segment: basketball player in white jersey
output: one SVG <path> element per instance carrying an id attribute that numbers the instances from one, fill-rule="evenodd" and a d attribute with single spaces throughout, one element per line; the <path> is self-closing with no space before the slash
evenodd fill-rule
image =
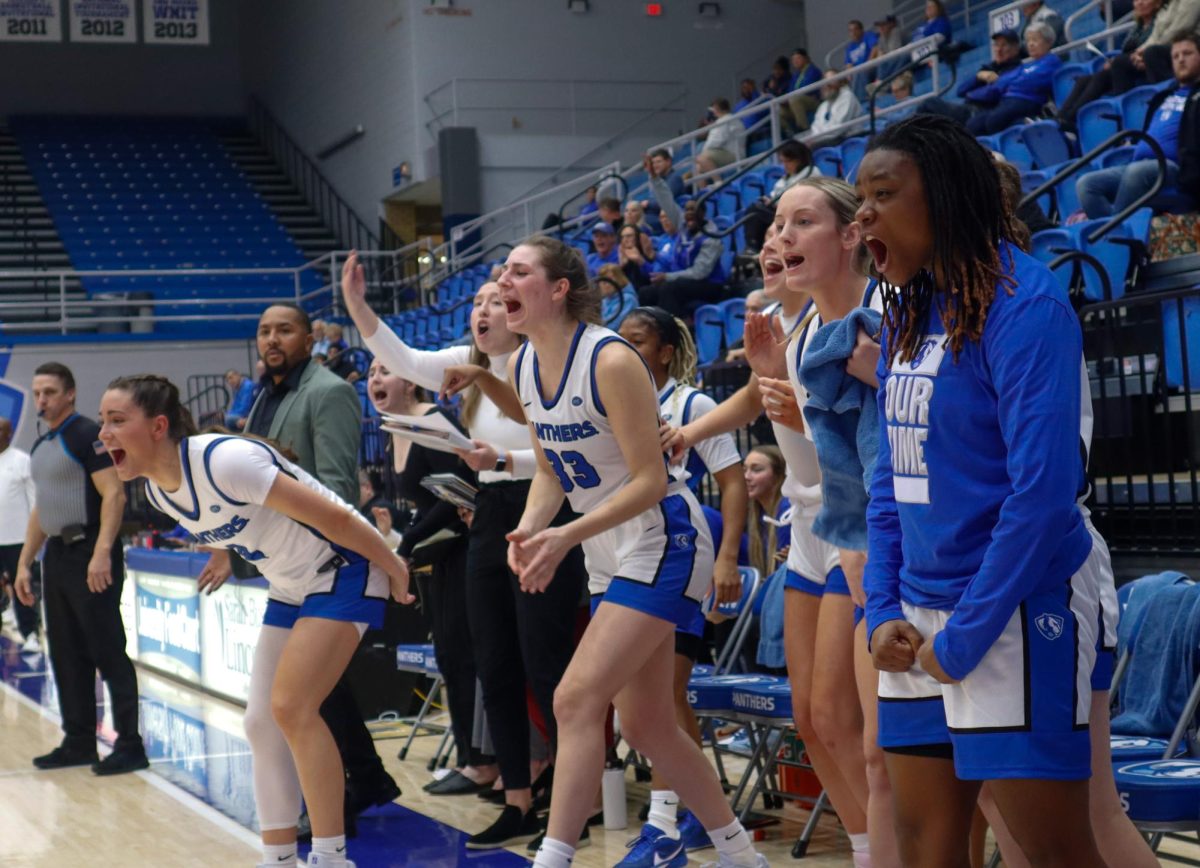
<path id="1" fill-rule="evenodd" d="M 257 566 L 270 585 L 269 600 L 255 654 L 245 724 L 253 756 L 255 801 L 263 840 L 263 865 L 294 864 L 302 793 L 314 831 L 308 866 L 354 868 L 346 857 L 343 817 L 344 772 L 336 746 L 318 708 L 342 674 L 367 627 L 381 627 L 388 591 L 401 603 L 412 603 L 407 568 L 356 510 L 262 440 L 217 434 L 196 435 L 190 415 L 180 404 L 178 389 L 162 376 L 142 375 L 115 379 L 101 399 L 101 438 L 122 481 L 145 476 L 147 497 L 157 509 L 177 520 L 200 544 L 233 550 Z"/>
<path id="2" fill-rule="evenodd" d="M 747 357 L 758 371 L 747 386 L 709 414 L 679 430 L 670 448 L 753 422 L 765 408 L 789 469 L 783 492 L 792 501 L 791 535 L 785 591 L 785 646 L 794 720 L 819 779 L 849 836 L 856 866 L 871 865 L 867 815 L 869 796 L 863 746 L 863 719 L 855 679 L 853 602 L 836 547 L 814 536 L 811 526 L 821 505 L 820 475 L 815 447 L 805 436 L 793 386 L 789 383 L 783 351 L 791 338 L 801 339 L 817 312 L 788 277 L 788 270 L 821 288 L 856 278 L 855 301 L 861 297 L 867 281 L 851 273 L 849 255 L 858 241 L 847 234 L 847 205 L 838 212 L 832 201 L 818 214 L 805 215 L 813 237 L 808 249 L 786 256 L 779 240 L 779 221 L 769 228 L 760 257 L 766 291 L 782 302 L 784 318 L 765 331 L 767 354 L 747 340 Z M 753 314 L 748 319 L 747 337 L 759 319 Z M 820 206 L 821 192 L 808 188 L 819 197 L 812 205 Z"/>
<path id="3" fill-rule="evenodd" d="M 597 325 L 599 299 L 588 283 L 586 268 L 577 251 L 559 241 L 538 236 L 512 250 L 499 281 L 510 329 L 528 335 L 529 343 L 510 360 L 510 376 L 528 419 L 539 463 L 523 516 L 510 538 L 509 560 L 524 590 L 539 594 L 552 579 L 554 568 L 573 545 L 583 543 L 595 613 L 554 697 L 560 738 L 548 831 L 534 862 L 540 868 L 567 868 L 600 784 L 604 753 L 604 723 L 609 703 L 616 705 L 625 739 L 651 760 L 700 820 L 719 851 L 718 866 L 766 866 L 724 798 L 715 771 L 692 740 L 676 724 L 672 698 L 674 631 L 690 622 L 709 586 L 713 564 L 712 541 L 697 502 L 682 482 L 670 477 L 658 446 L 658 406 L 654 386 L 640 356 L 614 333 Z M 688 860 L 681 841 L 666 838 L 654 860 L 662 866 L 684 866 Z M 548 527 L 566 496 L 580 518 L 560 527 Z"/>

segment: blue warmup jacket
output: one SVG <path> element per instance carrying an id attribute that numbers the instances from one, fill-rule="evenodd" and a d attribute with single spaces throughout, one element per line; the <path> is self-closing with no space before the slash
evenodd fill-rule
<path id="1" fill-rule="evenodd" d="M 932 314 L 927 337 L 914 359 L 888 367 L 888 335 L 885 328 L 879 375 L 880 442 L 868 510 L 868 558 L 866 573 L 868 636 L 884 621 L 903 618 L 901 603 L 954 612 L 933 643 L 938 662 L 950 676 L 960 680 L 978 665 L 1024 598 L 1062 585 L 1081 567 L 1093 545 L 1075 500 L 1086 484 L 1080 446 L 1082 336 L 1077 316 L 1047 267 L 1008 244 L 1000 259 L 1015 282 L 1011 295 L 1003 282 L 998 286 L 980 342 L 966 342 L 956 360 L 944 341 L 941 318 Z"/>

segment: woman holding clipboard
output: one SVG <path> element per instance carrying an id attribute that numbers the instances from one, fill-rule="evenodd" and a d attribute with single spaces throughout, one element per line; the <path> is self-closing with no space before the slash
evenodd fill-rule
<path id="1" fill-rule="evenodd" d="M 490 730 L 503 783 L 505 808 L 495 823 L 467 841 L 470 849 L 491 849 L 527 842 L 542 833 L 533 806 L 533 777 L 530 760 L 530 723 L 525 697 L 528 683 L 554 743 L 553 695 L 574 650 L 576 622 L 586 580 L 582 552 L 577 546 L 563 561 L 547 594 L 523 594 L 507 564 L 507 534 L 514 530 L 524 508 L 536 462 L 526 426 L 509 418 L 476 386 L 465 392 L 460 417 L 476 447 L 461 456 L 479 475 L 480 488 L 470 530 L 466 562 L 466 585 L 468 624 Z M 448 368 L 470 363 L 485 366 L 501 379 L 507 379 L 507 362 L 522 340 L 506 328 L 506 310 L 495 283 L 485 283 L 475 294 L 470 320 L 473 344 L 423 352 L 410 347 L 380 321 L 365 301 L 365 277 L 356 255 L 349 256 L 342 273 L 343 301 L 366 345 L 389 371 L 423 388 L 438 389 Z M 565 523 L 570 513 L 565 507 L 554 523 Z M 544 787 L 551 775 L 543 771 L 539 778 Z"/>
<path id="2" fill-rule="evenodd" d="M 422 605 L 429 622 L 439 670 L 444 678 L 458 763 L 450 776 L 427 785 L 424 789 L 439 796 L 471 791 L 490 784 L 498 774 L 493 758 L 472 747 L 475 700 L 476 667 L 470 643 L 463 640 L 467 621 L 465 570 L 467 531 L 454 506 L 438 498 L 421 484 L 421 480 L 432 473 L 459 474 L 473 479 L 453 453 L 437 450 L 394 433 L 388 446 L 399 495 L 414 505 L 415 519 L 403 533 L 396 553 L 412 567 L 414 548 L 444 530 L 456 537 L 437 544 L 436 557 L 418 555 L 419 563 L 432 565 L 432 571 L 413 572 Z M 458 421 L 433 405 L 421 400 L 417 386 L 390 372 L 378 358 L 371 364 L 368 375 L 368 394 L 377 412 L 410 416 L 438 416 L 455 427 Z M 379 528 L 390 540 L 390 514 L 385 508 L 374 513 Z"/>

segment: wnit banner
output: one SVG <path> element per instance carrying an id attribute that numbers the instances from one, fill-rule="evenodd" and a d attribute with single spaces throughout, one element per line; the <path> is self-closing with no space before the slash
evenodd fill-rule
<path id="1" fill-rule="evenodd" d="M 207 0 L 143 0 L 143 15 L 144 41 L 149 44 L 209 45 L 209 10 Z"/>

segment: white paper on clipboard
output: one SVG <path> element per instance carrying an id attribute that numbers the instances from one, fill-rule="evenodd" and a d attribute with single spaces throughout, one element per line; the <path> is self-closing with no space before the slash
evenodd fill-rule
<path id="1" fill-rule="evenodd" d="M 424 416 L 412 416 L 383 414 L 381 427 L 383 431 L 398 435 L 431 449 L 446 452 L 452 452 L 456 449 L 472 449 L 475 445 L 443 416 L 437 413 Z"/>

